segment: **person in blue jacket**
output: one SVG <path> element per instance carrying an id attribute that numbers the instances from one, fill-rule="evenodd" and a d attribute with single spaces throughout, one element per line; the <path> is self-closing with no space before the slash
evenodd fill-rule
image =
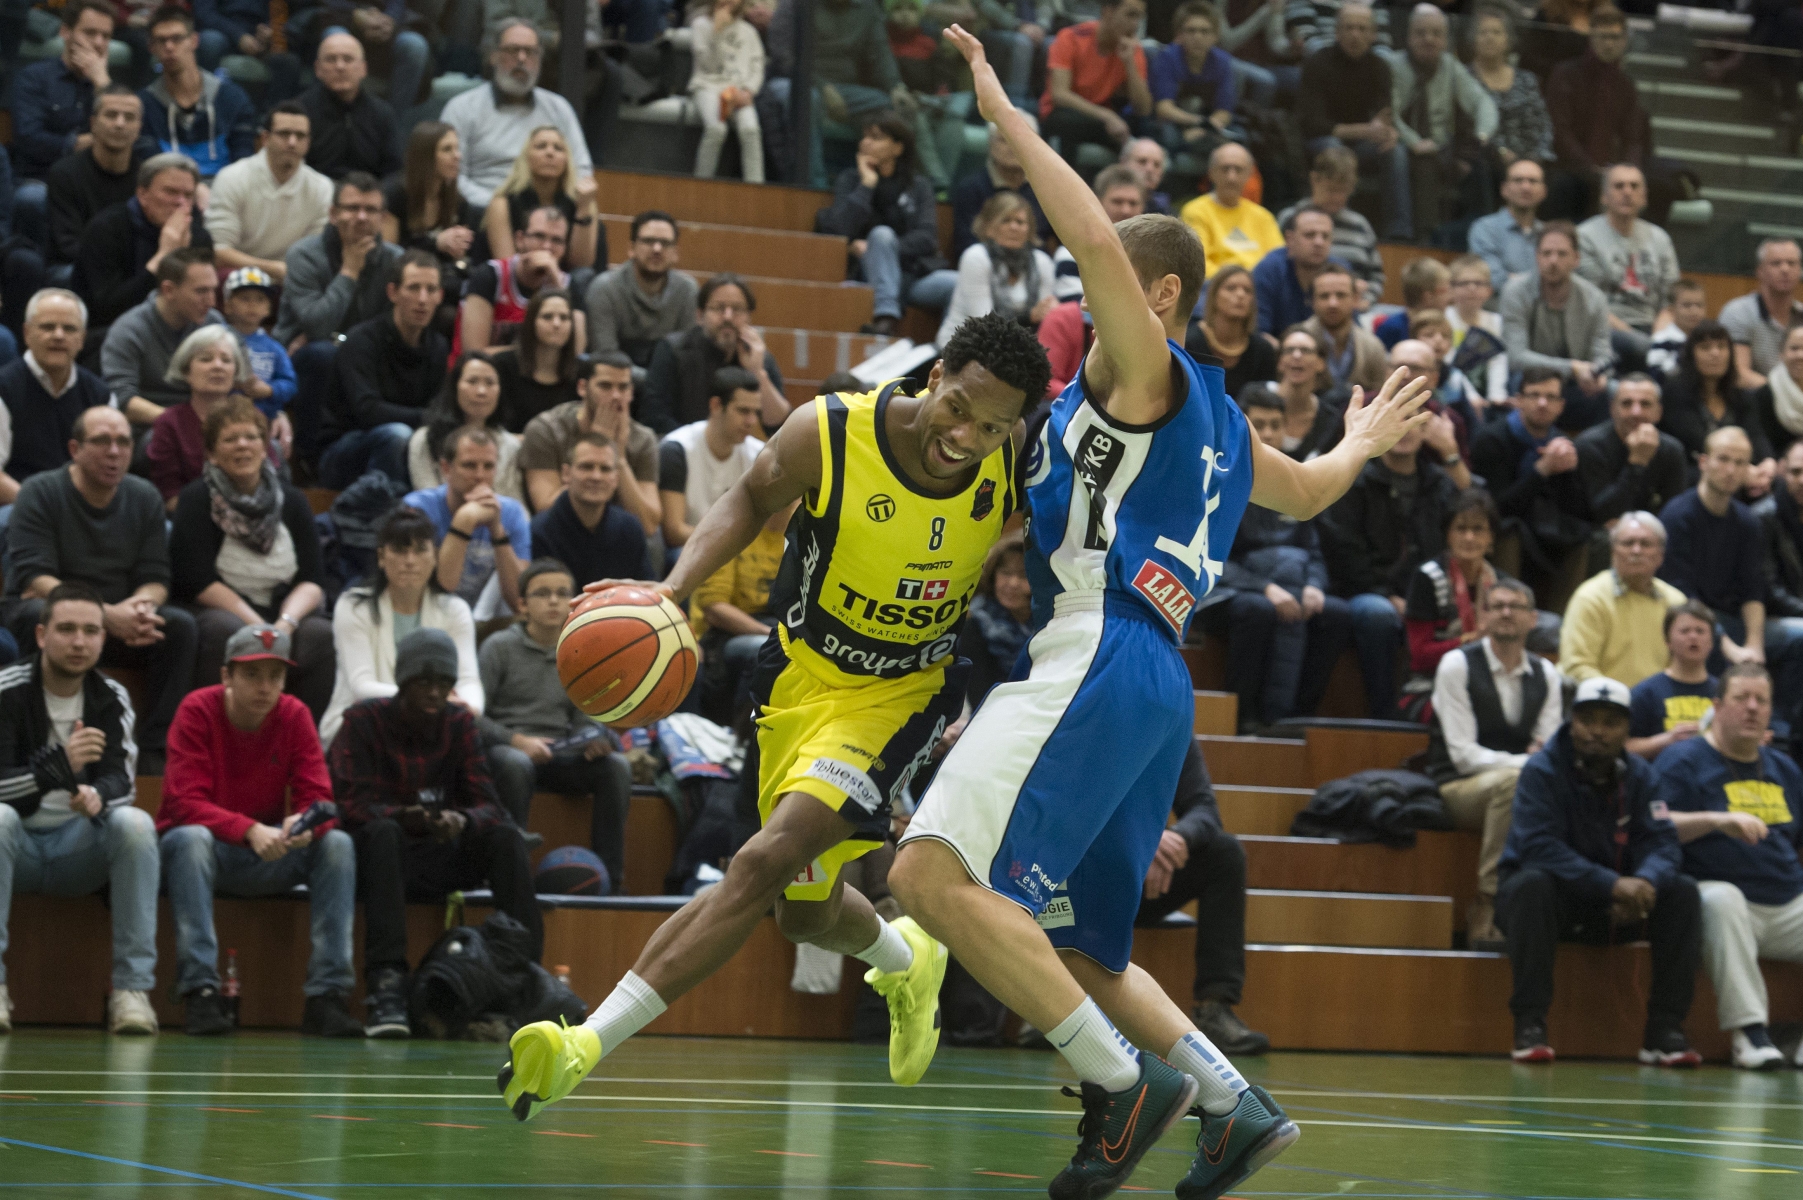
<path id="1" fill-rule="evenodd" d="M 1561 940 L 1603 944 L 1639 940 L 1643 923 L 1652 951 L 1650 998 L 1640 1061 L 1649 1065 L 1691 1068 L 1702 1061 L 1682 1033 L 1701 959 L 1702 905 L 1695 881 L 1682 874 L 1679 837 L 1663 802 L 1656 800 L 1654 770 L 1642 757 L 1625 753 L 1630 717 L 1630 691 L 1618 681 L 1598 676 L 1578 685 L 1569 722 L 1524 767 L 1517 786 L 1509 838 L 1500 862 L 1496 920 L 1506 937 L 1515 982 L 1509 1004 L 1515 1020 L 1514 1060 L 1547 1063 L 1555 1057 L 1546 1035 L 1557 946 Z"/>
<path id="2" fill-rule="evenodd" d="M 198 164 L 203 182 L 209 180 L 228 164 L 255 152 L 256 109 L 245 92 L 234 82 L 200 68 L 197 58 L 200 41 L 193 16 L 184 9 L 166 4 L 150 18 L 150 46 L 162 72 L 141 94 L 144 108 L 143 131 L 163 151 L 185 153 Z"/>

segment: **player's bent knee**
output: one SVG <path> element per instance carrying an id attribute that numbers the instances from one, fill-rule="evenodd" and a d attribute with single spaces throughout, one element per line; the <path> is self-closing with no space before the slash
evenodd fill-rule
<path id="1" fill-rule="evenodd" d="M 779 898 L 782 891 L 808 866 L 812 856 L 794 847 L 792 839 L 767 835 L 767 831 L 754 836 L 733 857 L 722 885 L 742 894 L 741 898 L 767 905 Z"/>
<path id="2" fill-rule="evenodd" d="M 775 906 L 775 913 L 779 929 L 789 941 L 797 943 L 809 942 L 831 930 L 838 921 L 840 905 L 835 901 L 818 901 L 798 902 L 779 897 Z"/>

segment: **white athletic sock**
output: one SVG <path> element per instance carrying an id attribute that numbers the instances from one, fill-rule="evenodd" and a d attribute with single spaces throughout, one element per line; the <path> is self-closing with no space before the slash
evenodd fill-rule
<path id="1" fill-rule="evenodd" d="M 878 916 L 879 932 L 875 941 L 869 946 L 853 956 L 884 973 L 904 972 L 910 968 L 914 960 L 912 947 L 891 924 Z"/>
<path id="2" fill-rule="evenodd" d="M 1233 1111 L 1248 1085 L 1222 1053 L 1199 1031 L 1191 1031 L 1178 1040 L 1167 1055 L 1167 1061 L 1196 1080 L 1200 1087 L 1199 1098 L 1205 1111 L 1214 1116 L 1223 1116 Z"/>
<path id="3" fill-rule="evenodd" d="M 1139 1054 L 1111 1024 L 1093 1000 L 1086 996 L 1082 1004 L 1054 1029 L 1047 1031 L 1048 1039 L 1084 1081 L 1095 1083 L 1112 1092 L 1127 1089 L 1138 1080 L 1140 1073 Z"/>
<path id="4" fill-rule="evenodd" d="M 601 1042 L 603 1058 L 664 1012 L 666 1004 L 643 979 L 629 970 L 600 1006 L 584 1023 L 596 1032 Z"/>

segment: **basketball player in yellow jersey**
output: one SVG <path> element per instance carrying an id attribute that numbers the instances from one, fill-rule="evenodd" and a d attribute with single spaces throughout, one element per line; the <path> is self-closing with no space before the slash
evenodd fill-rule
<path id="1" fill-rule="evenodd" d="M 1044 395 L 1050 376 L 1045 353 L 1028 329 L 997 314 L 968 320 L 947 343 L 922 395 L 907 396 L 894 383 L 862 396 L 824 396 L 794 411 L 744 476 L 699 522 L 668 581 L 638 585 L 662 589 L 678 602 L 751 543 L 769 516 L 801 498 L 770 609 L 779 622 L 754 672 L 760 829 L 732 859 L 724 880 L 688 903 L 658 929 L 630 971 L 583 1026 L 567 1029 L 543 1021 L 516 1032 L 499 1082 L 505 1101 L 520 1121 L 569 1092 L 599 1061 L 732 957 L 773 904 L 784 935 L 870 963 L 869 981 L 888 999 L 892 1017 L 891 1072 L 897 1083 L 914 1084 L 930 1062 L 937 1044 L 937 994 L 947 952 L 909 919 L 888 923 L 839 876 L 843 864 L 883 844 L 891 806 L 961 709 L 965 690 L 953 648 L 987 553 L 1019 502 L 1014 477 L 1024 411 Z"/>

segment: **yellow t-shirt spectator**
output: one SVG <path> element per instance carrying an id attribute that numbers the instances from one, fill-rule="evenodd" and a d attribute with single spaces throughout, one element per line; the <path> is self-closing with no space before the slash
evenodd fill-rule
<path id="1" fill-rule="evenodd" d="M 1233 209 L 1222 206 L 1210 192 L 1186 203 L 1180 211 L 1180 218 L 1197 233 L 1207 255 L 1207 271 L 1212 275 L 1228 264 L 1237 264 L 1250 271 L 1272 250 L 1285 243 L 1274 216 L 1260 205 L 1244 198 Z"/>
<path id="2" fill-rule="evenodd" d="M 707 631 L 706 609 L 713 604 L 728 602 L 752 616 L 762 615 L 768 606 L 770 592 L 778 574 L 785 547 L 785 530 L 765 528 L 733 561 L 713 574 L 691 594 L 689 603 L 692 628 L 698 641 Z"/>

